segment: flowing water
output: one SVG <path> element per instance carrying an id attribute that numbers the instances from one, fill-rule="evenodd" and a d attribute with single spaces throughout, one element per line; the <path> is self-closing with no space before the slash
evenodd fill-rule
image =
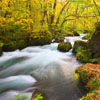
<path id="1" fill-rule="evenodd" d="M 20 51 L 21 50 L 17 50 L 13 52 L 4 52 L 2 56 L 1 58 L 0 56 L 0 100 L 8 100 L 9 97 L 11 97 L 11 100 L 13 100 L 14 96 L 20 94 L 22 95 L 25 94 L 29 97 L 31 97 L 34 90 L 33 86 L 34 87 L 37 87 L 41 92 L 45 94 L 45 100 L 76 100 L 84 94 L 84 91 L 82 91 L 82 88 L 79 80 L 74 80 L 73 77 L 72 71 L 76 69 L 78 66 L 83 65 L 77 61 L 75 57 L 72 53 L 72 50 L 66 53 L 59 52 L 57 49 L 58 43 L 51 43 L 53 44 L 42 46 L 38 46 L 28 47 Z M 83 35 L 79 36 L 81 37 L 66 37 L 64 42 L 69 41 L 72 43 L 73 46 L 75 40 L 81 40 L 81 39 Z M 38 81 L 37 83 L 35 79 L 39 80 Z"/>

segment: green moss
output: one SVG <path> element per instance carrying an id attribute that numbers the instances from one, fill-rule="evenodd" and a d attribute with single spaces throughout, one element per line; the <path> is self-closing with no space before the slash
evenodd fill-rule
<path id="1" fill-rule="evenodd" d="M 14 41 L 4 44 L 3 49 L 3 51 L 13 51 L 17 49 L 16 42 L 17 41 Z"/>
<path id="2" fill-rule="evenodd" d="M 79 60 L 81 62 L 86 63 L 90 61 L 88 60 L 92 58 L 92 53 L 87 50 L 82 50 L 78 52 L 77 52 L 76 56 L 78 61 Z"/>
<path id="3" fill-rule="evenodd" d="M 88 33 L 87 32 L 87 35 L 86 35 L 81 39 L 90 40 L 92 35 Z"/>
<path id="4" fill-rule="evenodd" d="M 96 52 L 98 53 L 95 53 L 93 57 L 96 58 L 100 58 L 100 52 Z"/>
<path id="5" fill-rule="evenodd" d="M 50 44 L 52 41 L 52 34 L 48 31 L 41 31 L 39 32 L 35 32 L 32 34 L 31 35 L 29 40 L 29 44 L 30 46 L 39 45 L 43 45 Z"/>
<path id="6" fill-rule="evenodd" d="M 79 74 L 81 79 L 84 84 L 88 83 L 87 82 L 87 80 L 88 72 L 80 70 Z"/>
<path id="7" fill-rule="evenodd" d="M 80 48 L 85 50 L 88 49 L 88 42 L 79 40 L 78 40 L 76 41 L 75 41 L 72 52 L 74 53 L 78 53 L 77 52 L 78 47 L 82 47 Z"/>
<path id="8" fill-rule="evenodd" d="M 23 40 L 19 40 L 16 44 L 17 49 L 22 49 L 26 47 L 27 47 L 27 45 L 25 41 Z"/>
<path id="9" fill-rule="evenodd" d="M 60 42 L 57 49 L 60 51 L 64 52 L 68 52 L 72 47 L 72 46 L 70 42 L 63 43 L 65 42 L 61 42 L 61 44 Z"/>
<path id="10" fill-rule="evenodd" d="M 26 47 L 27 46 L 25 41 L 23 40 L 20 40 L 16 41 L 10 41 L 10 42 L 3 45 L 3 51 L 13 51 L 17 49 L 22 49 Z"/>
<path id="11" fill-rule="evenodd" d="M 98 88 L 100 85 L 100 81 L 96 81 L 96 80 L 91 78 L 90 80 L 92 84 L 92 88 L 93 90 L 98 89 Z"/>

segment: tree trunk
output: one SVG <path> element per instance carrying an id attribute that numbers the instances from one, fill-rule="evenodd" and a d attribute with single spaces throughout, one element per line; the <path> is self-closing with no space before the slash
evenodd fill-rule
<path id="1" fill-rule="evenodd" d="M 60 19 L 60 16 L 63 12 L 65 8 L 69 3 L 69 0 L 63 7 L 61 10 L 56 22 L 56 24 L 58 24 Z"/>
<path id="2" fill-rule="evenodd" d="M 96 0 L 93 0 L 94 3 L 99 15 L 100 17 L 100 12 L 98 6 L 95 1 Z"/>
<path id="3" fill-rule="evenodd" d="M 53 10 L 54 12 L 51 16 L 51 23 L 49 24 L 53 24 L 55 16 L 55 12 L 57 3 L 57 0 L 55 0 L 54 3 Z"/>

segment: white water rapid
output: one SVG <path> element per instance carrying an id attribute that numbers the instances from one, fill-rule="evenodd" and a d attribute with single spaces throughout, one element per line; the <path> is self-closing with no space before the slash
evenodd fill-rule
<path id="1" fill-rule="evenodd" d="M 58 43 L 51 43 L 53 44 L 42 46 L 38 46 L 28 47 L 22 50 L 17 50 L 13 52 L 4 52 L 2 56 L 0 58 L 0 100 L 8 100 L 8 98 L 12 98 L 10 99 L 13 100 L 14 96 L 20 94 L 25 94 L 29 97 L 31 97 L 34 89 L 32 90 L 29 89 L 29 91 L 23 92 L 29 88 L 33 87 L 34 85 L 40 89 L 44 94 L 45 92 L 46 100 L 76 100 L 83 95 L 82 89 L 80 87 L 78 79 L 77 81 L 73 80 L 73 76 L 72 71 L 82 64 L 77 61 L 75 56 L 72 54 L 72 50 L 66 53 L 63 53 L 57 50 L 57 47 Z M 72 43 L 73 46 L 75 40 L 81 40 L 83 35 L 79 36 L 81 37 L 66 37 L 64 42 L 69 41 Z M 38 84 L 35 84 L 36 81 L 35 78 L 40 81 L 36 83 Z"/>

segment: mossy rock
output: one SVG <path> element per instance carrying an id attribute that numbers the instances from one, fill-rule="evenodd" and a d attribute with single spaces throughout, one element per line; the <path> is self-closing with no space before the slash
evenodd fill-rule
<path id="1" fill-rule="evenodd" d="M 72 47 L 72 46 L 70 42 L 63 43 L 65 42 L 61 42 L 61 44 L 60 42 L 57 49 L 60 51 L 64 52 L 68 52 Z"/>
<path id="2" fill-rule="evenodd" d="M 77 52 L 78 47 L 82 47 L 82 49 L 88 49 L 88 42 L 79 40 L 78 40 L 76 41 L 75 41 L 72 52 L 75 53 Z"/>
<path id="3" fill-rule="evenodd" d="M 26 47 L 27 47 L 27 46 L 24 40 L 20 40 L 16 41 L 12 41 L 3 45 L 3 51 L 13 51 L 17 49 L 21 49 L 20 50 Z"/>
<path id="4" fill-rule="evenodd" d="M 13 51 L 17 49 L 16 42 L 17 41 L 14 41 L 4 44 L 3 49 L 3 51 Z"/>
<path id="5" fill-rule="evenodd" d="M 88 60 L 92 58 L 92 54 L 91 51 L 86 50 L 82 50 L 76 53 L 78 54 L 76 54 L 77 60 L 78 60 L 83 63 L 86 63 L 90 61 Z"/>
<path id="6" fill-rule="evenodd" d="M 27 46 L 26 42 L 23 40 L 19 40 L 16 44 L 17 49 L 21 49 L 19 50 L 26 48 Z"/>
<path id="7" fill-rule="evenodd" d="M 98 53 L 94 53 L 93 58 L 99 58 L 100 60 L 100 52 L 96 52 Z"/>
<path id="8" fill-rule="evenodd" d="M 48 31 L 43 31 L 41 32 L 36 32 L 38 33 L 34 32 L 35 33 L 31 34 L 29 41 L 29 44 L 27 45 L 31 46 L 42 45 L 50 44 L 52 41 L 52 34 Z"/>
<path id="9" fill-rule="evenodd" d="M 87 81 L 88 72 L 80 70 L 79 73 L 79 77 L 80 75 L 81 81 L 85 84 L 86 84 L 88 80 Z"/>

